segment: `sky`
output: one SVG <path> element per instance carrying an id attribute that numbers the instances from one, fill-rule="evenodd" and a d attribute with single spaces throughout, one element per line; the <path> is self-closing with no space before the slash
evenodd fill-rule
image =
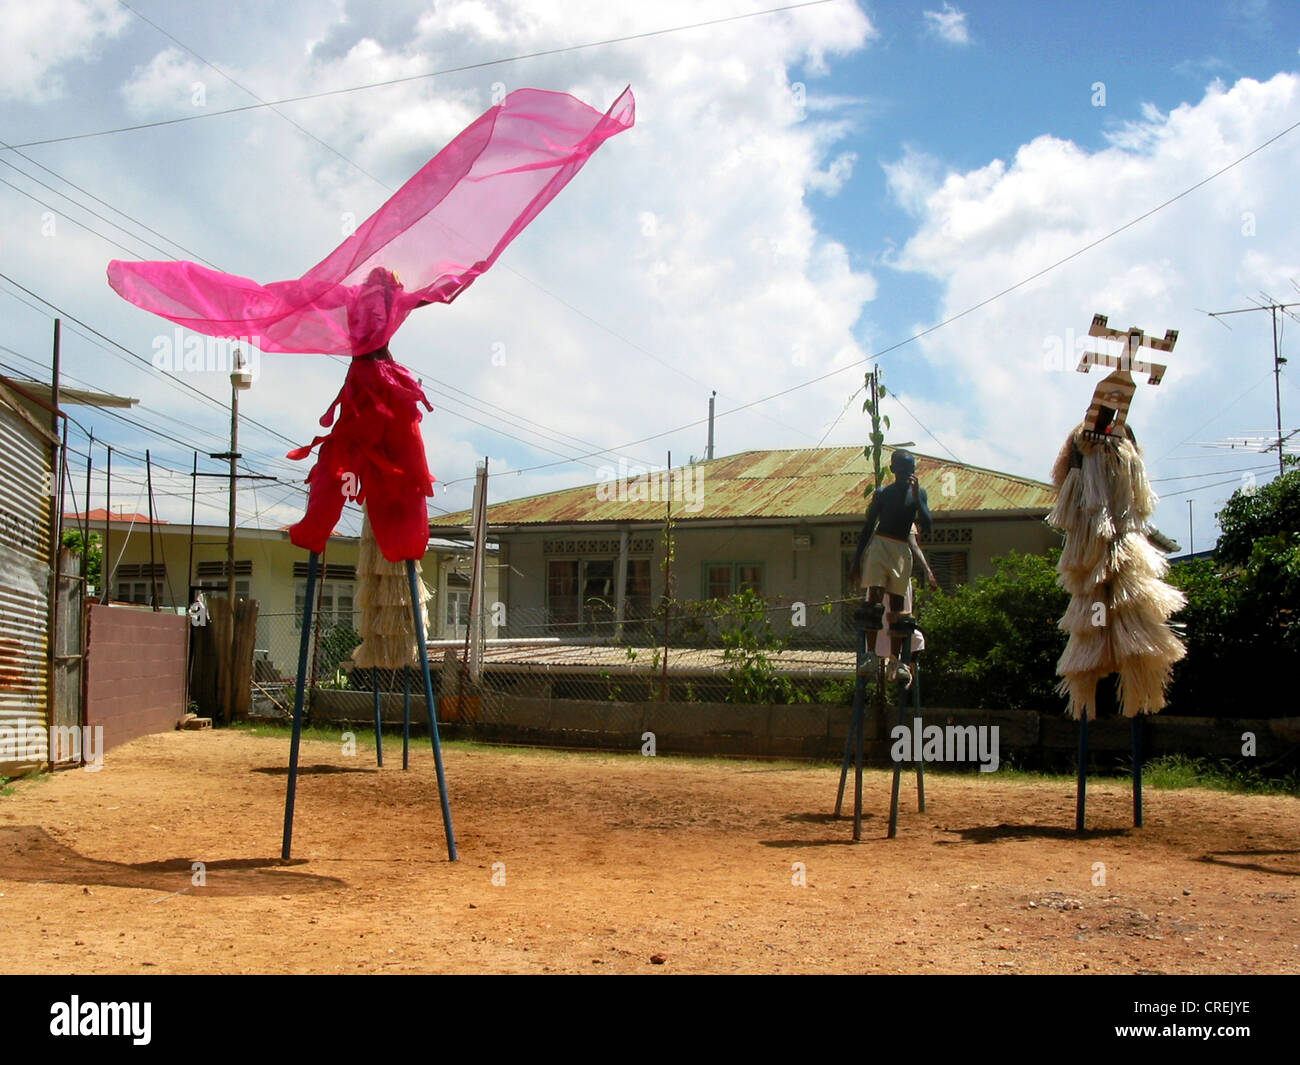
<path id="1" fill-rule="evenodd" d="M 143 451 L 149 449 L 160 516 L 187 522 L 194 451 L 204 472 L 229 445 L 229 368 L 161 370 L 184 336 L 113 294 L 104 277 L 110 259 L 191 259 L 264 282 L 300 277 L 471 120 L 516 87 L 567 91 L 603 111 L 630 84 L 637 101 L 636 127 L 609 140 L 562 193 L 454 304 L 417 310 L 392 341 L 393 355 L 420 376 L 436 409 L 421 424 L 437 486 L 432 515 L 469 507 L 476 462 L 488 459 L 492 503 L 605 479 L 624 461 L 632 472 L 704 456 L 709 395 L 717 391 L 716 453 L 865 443 L 862 379 L 872 364 L 883 369 L 890 440 L 925 454 L 1045 481 L 1061 442 L 1086 411 L 1100 374 L 1074 371 L 1093 315 L 1179 339 L 1158 387 L 1140 381 L 1129 417 L 1162 500 L 1154 521 L 1186 549 L 1213 545 L 1217 511 L 1235 490 L 1276 476 L 1273 343 L 1267 311 L 1215 319 L 1206 313 L 1300 299 L 1300 220 L 1292 208 L 1300 155 L 1300 9 L 1272 0 L 1233 0 L 1224 4 L 826 1 L 774 9 L 762 0 L 636 3 L 443 0 L 162 3 L 155 0 L 0 0 L 0 373 L 48 378 L 53 317 L 61 317 L 64 382 L 140 399 L 129 413 L 71 407 L 75 509 L 83 509 L 86 432 L 95 437 L 91 506 L 104 506 L 105 442 L 113 446 L 113 507 L 145 512 Z M 239 398 L 243 471 L 276 479 L 240 482 L 239 524 L 277 528 L 300 516 L 306 467 L 284 453 L 312 439 L 347 370 L 337 357 L 252 353 L 255 384 Z M 225 482 L 201 478 L 197 520 L 225 523 Z M 1300 426 L 1300 387 L 1286 366 L 1279 386 L 1284 429 Z M 1283 357 L 1300 321 L 1278 318 Z"/>

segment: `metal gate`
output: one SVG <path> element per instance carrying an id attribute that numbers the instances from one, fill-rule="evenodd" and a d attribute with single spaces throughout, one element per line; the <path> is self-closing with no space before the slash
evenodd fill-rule
<path id="1" fill-rule="evenodd" d="M 54 647 L 54 684 L 52 705 L 53 721 L 56 736 L 71 736 L 69 729 L 79 729 L 83 721 L 83 694 L 85 621 L 84 616 L 85 584 L 83 559 L 80 554 L 69 549 L 61 549 L 60 554 L 60 571 Z M 81 744 L 55 744 L 56 760 L 60 762 L 76 761 L 75 755 L 81 751 Z"/>

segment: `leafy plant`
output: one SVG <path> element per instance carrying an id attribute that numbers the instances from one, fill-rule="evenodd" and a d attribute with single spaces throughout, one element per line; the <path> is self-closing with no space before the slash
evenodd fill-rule
<path id="1" fill-rule="evenodd" d="M 102 558 L 102 544 L 100 534 L 92 532 L 84 539 L 81 532 L 76 530 L 66 530 L 63 534 L 61 542 L 62 547 L 70 549 L 85 557 L 87 586 L 99 588 Z M 87 550 L 86 540 L 89 545 Z"/>
<path id="2" fill-rule="evenodd" d="M 948 594 L 936 593 L 918 601 L 917 620 L 927 639 L 924 661 L 926 700 L 934 706 L 1049 710 L 1058 708 L 1056 664 L 1067 640 L 1056 624 L 1069 604 L 1069 595 L 1056 583 L 1055 550 L 1047 557 L 1014 553 L 993 561 L 994 572 Z"/>
<path id="3" fill-rule="evenodd" d="M 345 672 L 341 669 L 336 669 L 331 676 L 316 686 L 323 690 L 348 690 L 350 686 L 349 678 Z"/>
<path id="4" fill-rule="evenodd" d="M 317 676 L 332 677 L 339 672 L 341 662 L 350 656 L 361 641 L 360 635 L 350 624 L 340 623 L 331 626 L 321 634 L 317 663 Z M 320 687 L 328 687 L 325 683 Z"/>
<path id="5" fill-rule="evenodd" d="M 810 702 L 809 694 L 794 685 L 789 677 L 781 673 L 771 654 L 784 649 L 789 640 L 778 635 L 772 625 L 766 601 L 752 589 L 746 588 L 724 599 L 711 601 L 716 609 L 724 661 L 729 663 L 726 675 L 731 687 L 725 701 L 736 703 L 785 703 Z"/>

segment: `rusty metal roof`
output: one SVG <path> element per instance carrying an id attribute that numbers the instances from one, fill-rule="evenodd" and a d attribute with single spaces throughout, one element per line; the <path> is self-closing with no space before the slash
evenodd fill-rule
<path id="1" fill-rule="evenodd" d="M 672 496 L 673 519 L 684 523 L 696 520 L 861 518 L 866 506 L 864 490 L 872 481 L 871 463 L 859 446 L 746 452 L 697 464 L 684 472 L 675 467 L 671 484 L 663 471 L 649 471 L 637 466 L 625 467 L 615 480 L 489 505 L 489 526 L 664 521 L 668 495 Z M 1048 484 L 913 452 L 921 485 L 927 490 L 931 512 L 937 517 L 995 515 L 1041 519 L 1055 502 L 1055 490 Z M 435 529 L 468 525 L 468 510 L 434 520 Z M 887 471 L 890 449 L 886 448 L 882 462 Z"/>

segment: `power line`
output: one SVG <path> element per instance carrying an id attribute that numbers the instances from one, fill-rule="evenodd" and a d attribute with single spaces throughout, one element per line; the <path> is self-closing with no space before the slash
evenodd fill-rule
<path id="1" fill-rule="evenodd" d="M 495 66 L 661 36 L 830 3 L 838 0 L 809 0 L 803 2 L 678 26 L 512 56 L 349 87 L 318 92 L 220 110 L 87 133 L 23 142 L 10 147 L 18 149 L 112 135 L 179 124 L 284 105 L 408 83 Z"/>

